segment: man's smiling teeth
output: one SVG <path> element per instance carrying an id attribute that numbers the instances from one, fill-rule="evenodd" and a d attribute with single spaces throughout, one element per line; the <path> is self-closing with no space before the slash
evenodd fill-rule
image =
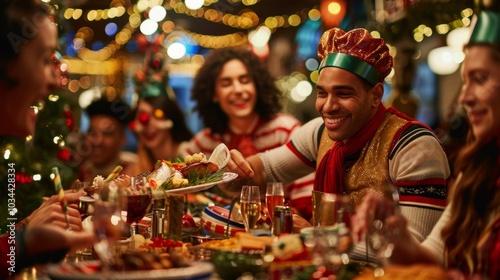
<path id="1" fill-rule="evenodd" d="M 325 118 L 325 121 L 329 124 L 333 124 L 338 123 L 347 118 L 348 117 L 344 117 L 340 118 Z"/>

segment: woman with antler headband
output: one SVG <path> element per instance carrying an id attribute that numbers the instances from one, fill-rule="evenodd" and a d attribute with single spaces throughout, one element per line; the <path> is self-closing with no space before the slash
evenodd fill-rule
<path id="1" fill-rule="evenodd" d="M 151 57 L 151 59 L 147 58 L 144 71 L 135 76 L 138 83 L 138 91 L 140 98 L 136 108 L 135 117 L 130 126 L 138 137 L 138 161 L 136 165 L 136 173 L 140 173 L 152 169 L 157 160 L 169 160 L 174 161 L 179 157 L 178 148 L 181 142 L 191 140 L 192 134 L 186 123 L 184 114 L 175 100 L 174 94 L 169 94 L 170 89 L 168 85 L 168 75 L 163 66 L 164 61 L 160 53 Z"/>

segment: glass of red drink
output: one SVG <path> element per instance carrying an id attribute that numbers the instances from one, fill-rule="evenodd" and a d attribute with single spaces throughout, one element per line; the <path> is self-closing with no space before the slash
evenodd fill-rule
<path id="1" fill-rule="evenodd" d="M 137 231 L 137 225 L 144 217 L 148 213 L 150 208 L 152 204 L 152 196 L 151 189 L 144 178 L 146 177 L 134 178 L 132 176 L 130 186 L 125 188 L 126 204 L 125 203 L 126 211 L 126 221 L 130 226 L 130 231 L 133 242 L 134 236 Z"/>
<path id="2" fill-rule="evenodd" d="M 267 209 L 271 219 L 273 219 L 273 214 L 275 205 L 276 206 L 283 206 L 285 202 L 284 195 L 283 184 L 280 182 L 268 182 L 267 184 L 266 195 L 265 200 Z"/>

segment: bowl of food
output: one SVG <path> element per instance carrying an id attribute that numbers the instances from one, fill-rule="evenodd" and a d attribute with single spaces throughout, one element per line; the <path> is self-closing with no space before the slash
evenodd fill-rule
<path id="1" fill-rule="evenodd" d="M 251 275 L 255 278 L 259 279 L 260 276 L 265 276 L 268 265 L 263 259 L 261 252 L 249 252 L 251 251 L 244 252 L 219 250 L 215 250 L 212 254 L 211 260 L 214 265 L 216 272 L 221 279 L 236 279 L 244 275 Z"/>

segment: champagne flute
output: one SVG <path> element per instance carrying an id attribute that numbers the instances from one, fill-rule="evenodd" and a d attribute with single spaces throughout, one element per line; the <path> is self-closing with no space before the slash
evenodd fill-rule
<path id="1" fill-rule="evenodd" d="M 399 194 L 397 190 L 391 182 L 388 182 L 382 189 L 380 193 L 383 197 L 380 203 L 378 203 L 376 209 L 369 215 L 373 217 L 373 221 L 367 235 L 367 243 L 369 247 L 375 254 L 377 260 L 375 264 L 374 275 L 376 277 L 382 277 L 385 273 L 383 268 L 392 254 L 394 246 L 391 240 L 399 233 L 397 227 L 391 227 L 387 222 L 387 218 L 392 215 L 397 213 L 399 210 Z"/>
<path id="2" fill-rule="evenodd" d="M 283 184 L 280 182 L 268 182 L 267 184 L 265 202 L 266 200 L 266 207 L 268 210 L 269 215 L 271 219 L 273 219 L 274 209 L 275 206 L 280 206 L 284 205 L 285 200 L 284 199 L 284 195 Z"/>
<path id="3" fill-rule="evenodd" d="M 260 196 L 260 191 L 258 186 L 253 186 L 245 185 L 242 187 L 240 199 L 241 214 L 243 218 L 244 223 L 246 232 L 251 233 L 255 227 L 260 216 L 261 203 Z"/>

